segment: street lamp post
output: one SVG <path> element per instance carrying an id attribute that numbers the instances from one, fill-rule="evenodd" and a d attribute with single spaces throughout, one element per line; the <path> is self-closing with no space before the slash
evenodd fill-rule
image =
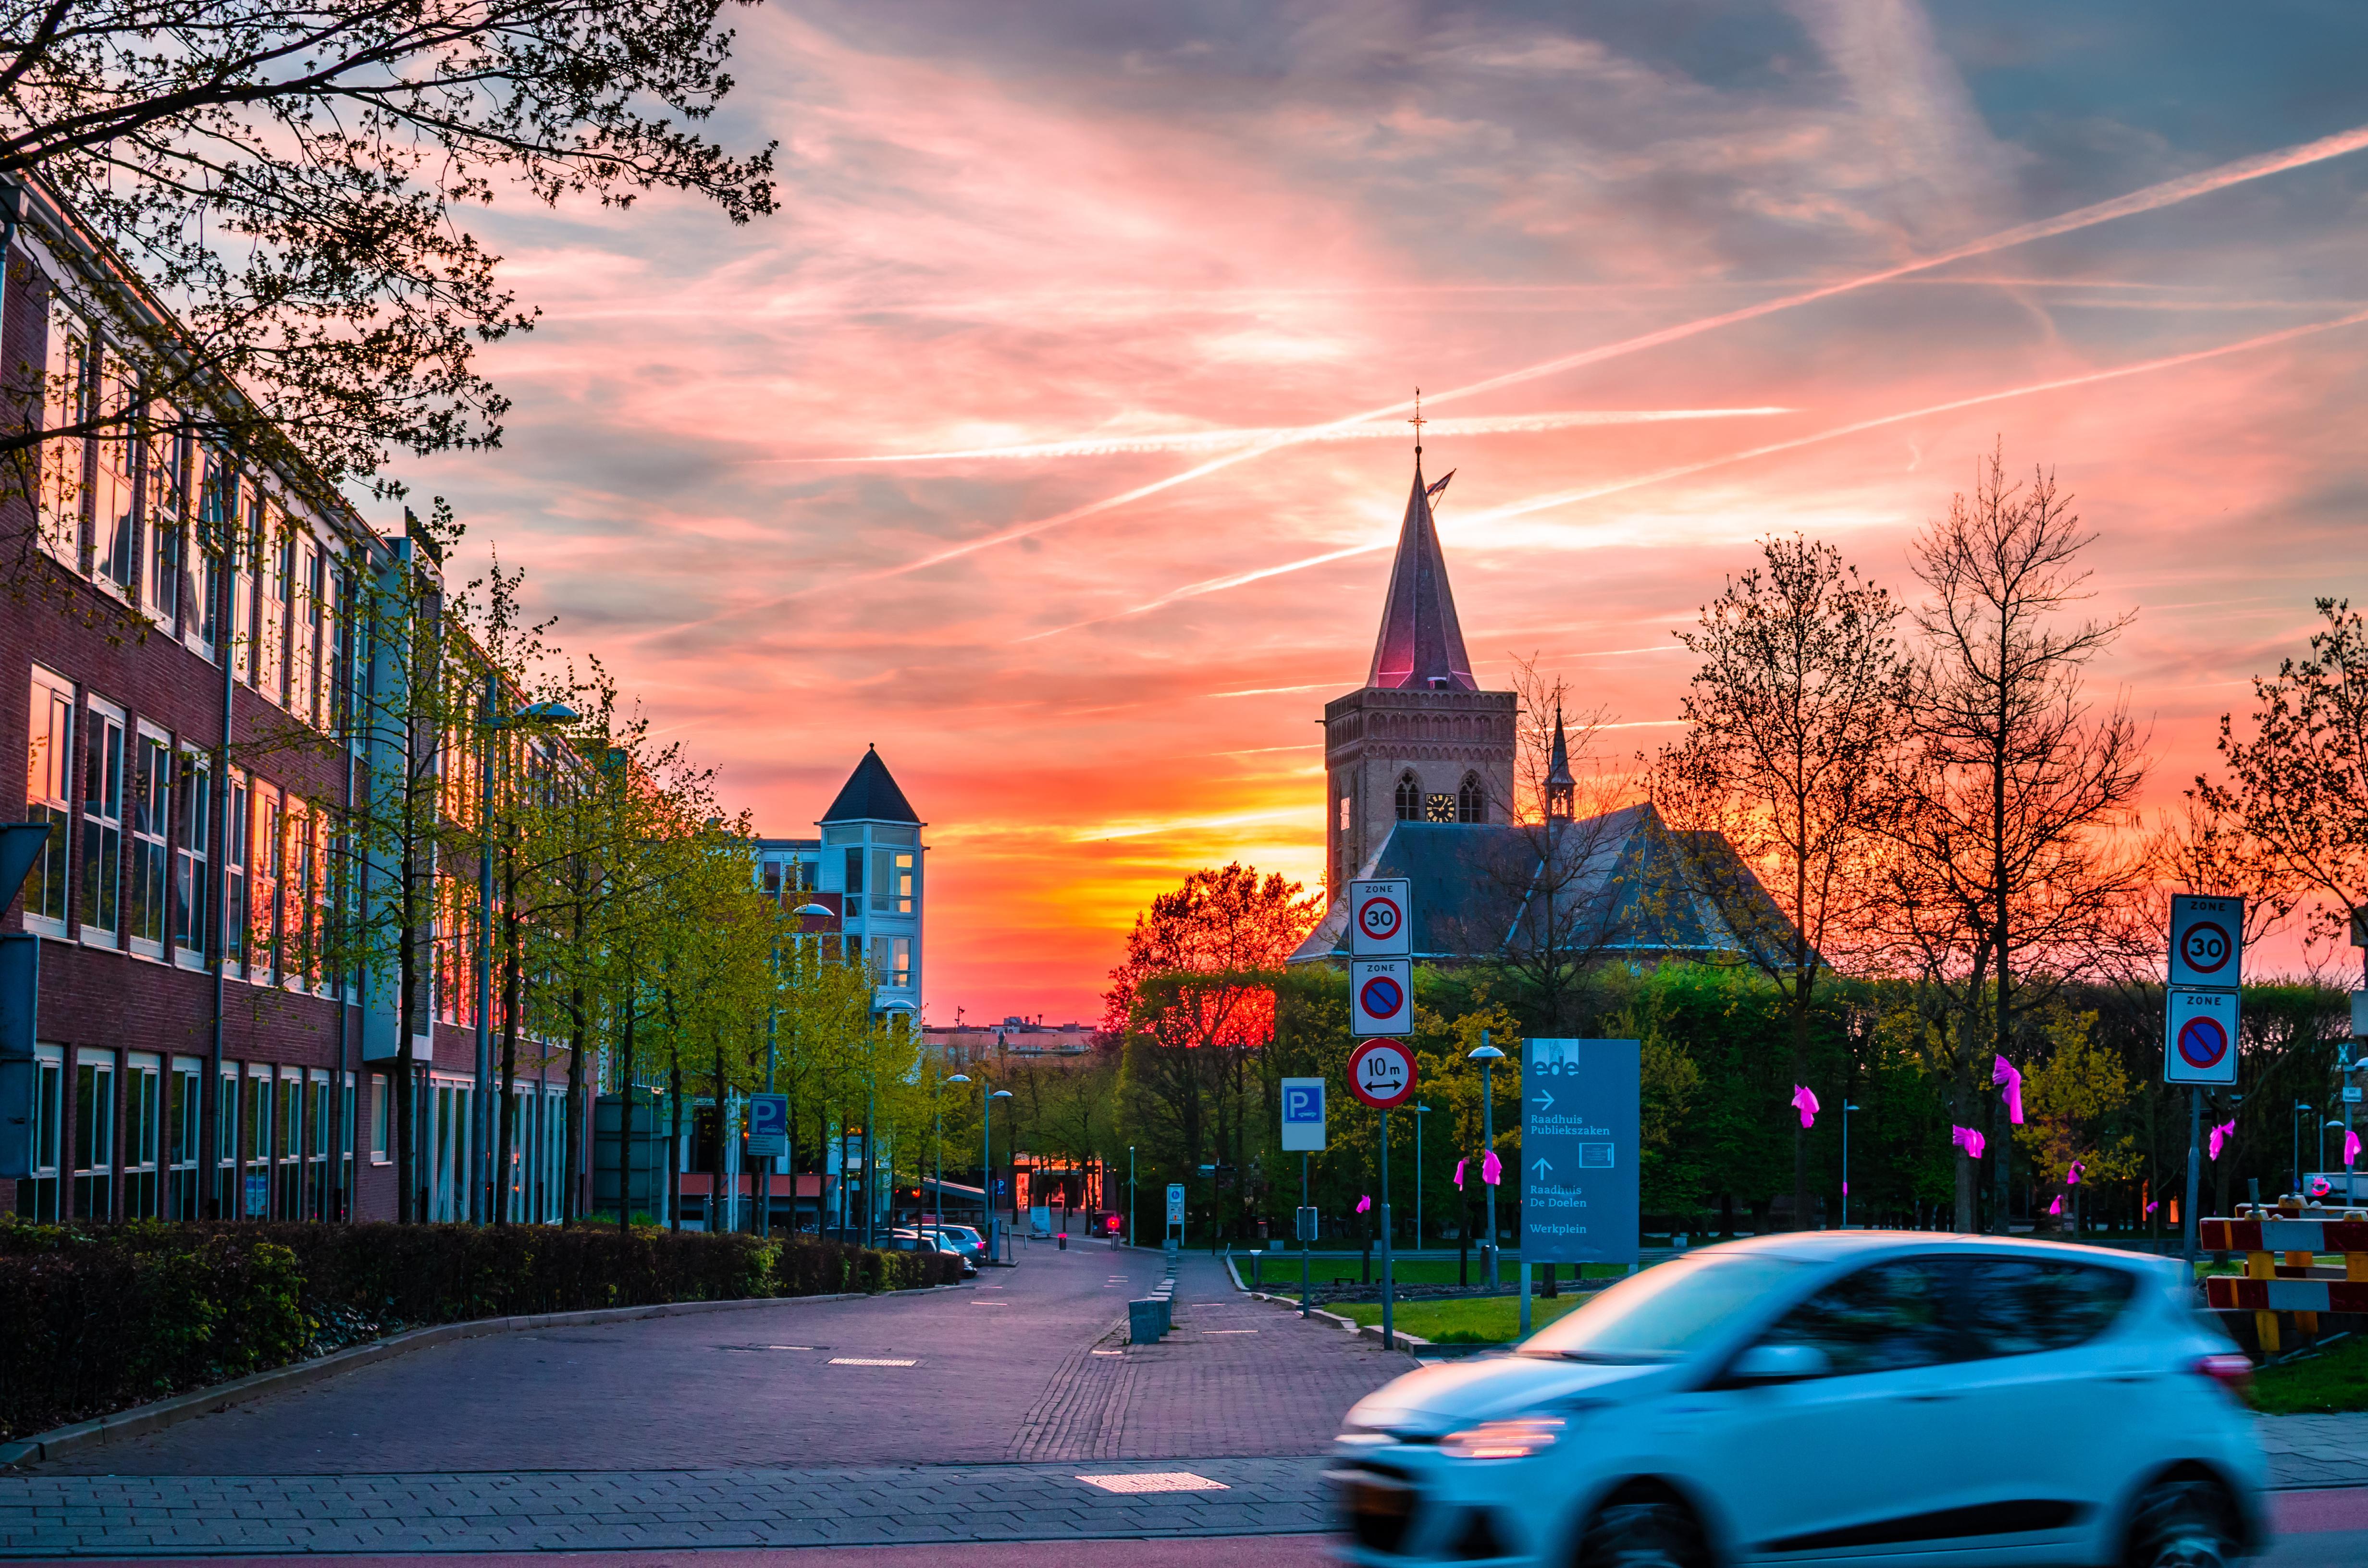
<path id="1" fill-rule="evenodd" d="M 990 1263 L 997 1259 L 997 1231 L 992 1197 L 993 1175 L 991 1122 L 992 1103 L 994 1099 L 1013 1097 L 1008 1090 L 989 1090 L 983 1095 L 983 1134 L 982 1204 L 986 1224 L 986 1257 Z M 947 1082 L 966 1084 L 972 1081 L 967 1074 L 955 1074 Z"/>
<path id="2" fill-rule="evenodd" d="M 1417 1103 L 1414 1108 L 1417 1121 L 1417 1162 L 1415 1177 L 1417 1221 L 1414 1242 L 1415 1252 L 1418 1255 L 1422 1244 L 1423 1229 L 1423 1178 L 1424 1167 L 1422 1160 L 1423 1129 L 1423 1118 L 1429 1114 L 1431 1108 L 1426 1104 Z"/>
<path id="3" fill-rule="evenodd" d="M 2326 1136 L 2328 1131 L 2342 1128 L 2346 1125 L 2343 1119 L 2337 1118 L 2328 1118 L 2323 1123 L 2318 1131 L 2318 1152 L 2320 1155 L 2319 1163 L 2322 1169 L 2328 1168 L 2329 1163 L 2327 1156 Z"/>
<path id="4" fill-rule="evenodd" d="M 1128 1150 L 1129 1155 L 1128 1207 L 1127 1226 L 1127 1245 L 1131 1248 L 1136 1245 L 1135 1228 L 1135 1202 L 1136 1186 L 1135 1146 L 1130 1145 Z"/>
<path id="5" fill-rule="evenodd" d="M 1480 1062 L 1483 1080 L 1484 1150 L 1493 1153 L 1493 1104 L 1491 1074 L 1494 1063 L 1505 1059 L 1505 1053 L 1488 1043 L 1488 1031 L 1484 1029 L 1482 1045 L 1468 1053 L 1468 1059 Z M 1484 1162 L 1483 1184 L 1486 1188 L 1486 1235 L 1484 1244 L 1484 1266 L 1488 1285 L 1492 1288 L 1498 1283 L 1496 1210 L 1496 1184 L 1487 1181 Z"/>
<path id="6" fill-rule="evenodd" d="M 1849 1115 L 1851 1110 L 1859 1108 L 1848 1101 L 1846 1095 L 1842 1107 L 1840 1229 L 1847 1230 L 1849 1226 L 1848 1210 L 1850 1194 L 1849 1180 Z"/>
<path id="7" fill-rule="evenodd" d="M 560 723 L 575 722 L 576 714 L 562 703 L 535 703 L 506 717 L 499 714 L 499 672 L 487 668 L 481 716 L 487 733 L 480 760 L 479 877 L 479 924 L 475 969 L 476 1046 L 471 1133 L 475 1145 L 475 1178 L 472 1185 L 470 1219 L 482 1224 L 495 1219 L 496 1183 L 507 1175 L 494 1171 L 495 1119 L 491 1031 L 491 988 L 493 934 L 493 822 L 496 760 L 495 733 L 516 720 L 538 720 Z"/>

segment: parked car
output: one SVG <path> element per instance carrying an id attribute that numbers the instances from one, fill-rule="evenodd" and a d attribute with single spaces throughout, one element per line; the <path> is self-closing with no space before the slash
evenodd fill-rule
<path id="1" fill-rule="evenodd" d="M 908 1229 L 899 1229 L 893 1232 L 883 1244 L 883 1250 L 912 1251 L 940 1253 L 957 1258 L 961 1264 L 962 1277 L 974 1277 L 978 1271 L 974 1263 L 948 1243 L 924 1232 Z"/>
<path id="2" fill-rule="evenodd" d="M 985 1256 L 985 1239 L 981 1231 L 973 1227 L 959 1224 L 942 1224 L 935 1228 L 946 1233 L 959 1244 L 967 1244 L 974 1260 L 984 1260 Z"/>
<path id="3" fill-rule="evenodd" d="M 1854 1562 L 2137 1564 L 2144 1568 L 2208 1568 L 2262 1545 L 2265 1462 L 2239 1393 L 2251 1364 L 2199 1309 L 2192 1279 L 2179 1262 L 2084 1246 L 1911 1233 L 1847 1232 L 1772 1236 L 1697 1249 L 1614 1285 L 1508 1354 L 1433 1365 L 1401 1377 L 1352 1407 L 1329 1475 L 1353 1562 L 1374 1565 L 1496 1560 L 1593 1568 L 1688 1568 L 1843 1555 Z"/>
<path id="4" fill-rule="evenodd" d="M 974 1233 L 949 1226 L 923 1227 L 927 1233 L 974 1263 L 983 1253 L 985 1244 Z"/>

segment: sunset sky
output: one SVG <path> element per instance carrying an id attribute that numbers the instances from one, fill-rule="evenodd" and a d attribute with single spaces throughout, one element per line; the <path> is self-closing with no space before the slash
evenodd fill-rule
<path id="1" fill-rule="evenodd" d="M 474 551 L 495 540 L 570 648 L 598 653 L 770 834 L 803 834 L 871 742 L 928 823 L 928 1017 L 1088 1017 L 1133 912 L 1193 868 L 1236 858 L 1315 884 L 1323 869 L 1321 704 L 1364 678 L 1411 462 L 1404 402 L 1424 389 L 1427 470 L 1457 472 L 1439 518 L 1467 643 L 1485 686 L 1528 654 L 1614 713 L 1622 746 L 1662 744 L 1691 667 L 1671 636 L 1771 532 L 1808 532 L 1904 591 L 1907 542 L 2000 440 L 2010 466 L 2051 465 L 2092 528 L 2097 608 L 2141 612 L 2095 676 L 2153 723 L 2157 802 L 2211 764 L 2215 720 L 2308 634 L 2315 594 L 2368 597 L 2368 12 L 2355 4 L 1651 3 L 1477 6 L 780 1 L 745 13 L 727 141 L 780 140 L 781 211 L 741 230 L 690 202 L 650 199 L 624 213 L 496 207 L 481 228 L 543 324 L 485 357 L 516 406 L 503 451 L 441 460 L 403 476 L 459 506 Z"/>

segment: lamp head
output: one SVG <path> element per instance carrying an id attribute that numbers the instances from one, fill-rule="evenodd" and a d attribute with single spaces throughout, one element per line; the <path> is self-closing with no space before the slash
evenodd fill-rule
<path id="1" fill-rule="evenodd" d="M 830 918 L 835 913 L 827 907 L 815 903 L 809 903 L 796 907 L 792 912 L 797 917 L 807 918 L 813 917 Z"/>
<path id="2" fill-rule="evenodd" d="M 1490 1045 L 1485 1044 L 1468 1052 L 1467 1059 L 1486 1062 L 1492 1062 L 1505 1059 L 1505 1053 L 1500 1050 Z"/>
<path id="3" fill-rule="evenodd" d="M 994 1098 L 1009 1098 L 1013 1096 L 1010 1090 L 995 1090 L 989 1097 Z"/>
<path id="4" fill-rule="evenodd" d="M 945 1081 L 951 1084 L 969 1084 L 973 1080 L 965 1074 L 957 1074 L 949 1076 Z"/>

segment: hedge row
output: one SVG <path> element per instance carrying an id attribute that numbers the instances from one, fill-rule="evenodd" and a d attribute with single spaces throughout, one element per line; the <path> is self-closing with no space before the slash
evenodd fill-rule
<path id="1" fill-rule="evenodd" d="M 0 1217 L 0 1437 L 12 1437 L 287 1363 L 402 1329 L 477 1318 L 679 1301 L 897 1290 L 957 1281 L 961 1263 L 944 1255 L 878 1252 L 813 1238 L 760 1238 L 647 1228 L 215 1222 L 35 1225 Z"/>

